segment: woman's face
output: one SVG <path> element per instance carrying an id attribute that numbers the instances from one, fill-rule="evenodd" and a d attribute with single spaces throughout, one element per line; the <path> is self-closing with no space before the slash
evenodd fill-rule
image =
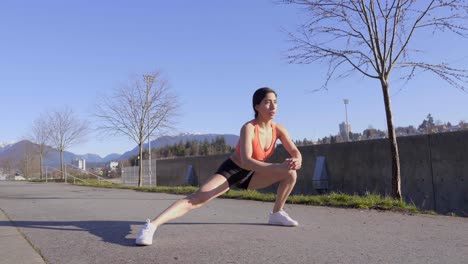
<path id="1" fill-rule="evenodd" d="M 277 107 L 277 102 L 276 95 L 273 93 L 268 93 L 262 100 L 259 104 L 255 106 L 256 111 L 257 110 L 259 117 L 262 117 L 266 119 L 271 119 L 275 116 Z"/>

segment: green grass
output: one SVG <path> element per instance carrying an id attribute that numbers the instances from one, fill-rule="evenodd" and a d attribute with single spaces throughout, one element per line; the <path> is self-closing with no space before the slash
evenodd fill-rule
<path id="1" fill-rule="evenodd" d="M 45 183 L 45 180 L 37 179 L 37 178 L 35 179 L 28 179 L 28 182 L 41 182 Z M 64 180 L 62 179 L 48 179 L 48 182 L 54 182 L 58 183 L 60 182 L 64 182 Z"/>
<path id="2" fill-rule="evenodd" d="M 437 214 L 432 211 L 425 211 L 418 209 L 415 205 L 407 204 L 406 202 L 394 199 L 390 197 L 386 197 L 376 194 L 367 193 L 364 195 L 352 195 L 334 192 L 321 195 L 291 195 L 288 199 L 286 203 L 319 206 L 325 206 L 345 208 L 371 209 L 397 211 L 409 213 Z M 103 181 L 99 182 L 96 180 L 86 180 L 87 184 L 78 181 L 75 185 L 98 187 L 103 188 L 128 189 L 145 192 L 152 192 L 185 195 L 190 194 L 198 190 L 198 187 L 188 186 L 170 187 L 166 186 L 150 187 L 142 187 L 126 186 Z M 247 190 L 231 190 L 221 196 L 221 198 L 251 200 L 269 202 L 274 202 L 276 195 L 271 193 L 262 193 L 257 191 Z"/>

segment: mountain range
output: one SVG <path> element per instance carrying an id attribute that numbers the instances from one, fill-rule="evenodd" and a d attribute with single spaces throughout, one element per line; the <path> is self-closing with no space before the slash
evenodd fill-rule
<path id="1" fill-rule="evenodd" d="M 1 153 L 11 147 L 14 143 L 15 142 L 10 143 L 6 142 L 0 142 L 0 153 Z"/>
<path id="2" fill-rule="evenodd" d="M 202 142 L 207 139 L 210 142 L 219 136 L 225 137 L 226 144 L 234 147 L 237 143 L 239 136 L 230 134 L 197 134 L 185 133 L 174 136 L 163 136 L 151 141 L 151 148 L 159 148 L 164 146 L 177 144 L 181 141 L 185 143 L 193 140 Z M 102 157 L 96 154 L 91 154 L 91 153 L 80 155 L 68 151 L 64 151 L 64 160 L 66 163 L 70 163 L 74 160 L 81 159 L 85 159 L 87 163 L 106 163 L 112 161 L 124 160 L 138 154 L 138 145 L 136 147 L 122 154 L 117 154 L 115 153 Z M 15 143 L 0 143 L 0 161 L 19 161 L 24 159 L 25 153 L 32 151 L 37 145 L 27 140 L 23 140 Z M 51 147 L 47 146 L 47 154 L 45 158 L 44 163 L 51 166 L 55 165 L 59 163 L 59 152 Z M 144 146 L 145 150 L 148 145 L 147 143 Z"/>

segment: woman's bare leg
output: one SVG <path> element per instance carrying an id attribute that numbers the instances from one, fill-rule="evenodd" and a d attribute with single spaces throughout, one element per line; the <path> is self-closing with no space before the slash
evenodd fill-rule
<path id="1" fill-rule="evenodd" d="M 281 181 L 280 182 L 277 191 L 275 202 L 273 209 L 273 213 L 277 212 L 283 209 L 284 206 L 291 192 L 295 185 L 297 176 L 296 175 L 296 171 L 290 171 L 294 175 L 290 175 Z"/>
<path id="2" fill-rule="evenodd" d="M 153 220 L 152 224 L 159 226 L 165 223 L 174 219 L 182 216 L 193 209 L 199 208 L 207 203 L 213 199 L 223 194 L 230 189 L 227 180 L 223 175 L 215 174 L 196 192 L 176 202 L 169 207 Z"/>
<path id="3" fill-rule="evenodd" d="M 285 173 L 265 173 L 267 172 L 260 173 L 256 171 L 249 184 L 248 189 L 261 189 L 269 186 L 279 181 L 279 185 L 277 190 L 277 194 L 273 210 L 274 213 L 282 210 L 291 192 L 295 185 L 297 176 L 297 172 L 295 170 L 291 170 Z"/>

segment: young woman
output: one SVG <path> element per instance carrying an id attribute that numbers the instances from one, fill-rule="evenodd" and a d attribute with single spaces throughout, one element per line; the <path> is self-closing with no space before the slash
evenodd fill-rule
<path id="1" fill-rule="evenodd" d="M 152 221 L 148 220 L 141 230 L 136 240 L 136 245 L 151 245 L 154 233 L 158 227 L 169 221 L 182 216 L 191 210 L 201 207 L 213 199 L 225 193 L 233 186 L 244 189 L 259 189 L 267 187 L 275 183 L 279 182 L 275 204 L 270 214 L 268 223 L 274 225 L 297 226 L 298 222 L 292 219 L 287 213 L 282 210 L 285 203 L 296 182 L 297 170 L 301 169 L 302 158 L 301 154 L 291 139 L 286 129 L 280 124 L 273 122 L 277 109 L 277 95 L 274 90 L 266 87 L 257 90 L 253 96 L 253 109 L 256 117 L 242 126 L 240 137 L 235 153 L 220 166 L 213 176 L 207 180 L 198 191 L 174 203 Z M 278 138 L 291 157 L 286 159 L 281 163 L 268 163 L 264 161 L 272 155 Z"/>

